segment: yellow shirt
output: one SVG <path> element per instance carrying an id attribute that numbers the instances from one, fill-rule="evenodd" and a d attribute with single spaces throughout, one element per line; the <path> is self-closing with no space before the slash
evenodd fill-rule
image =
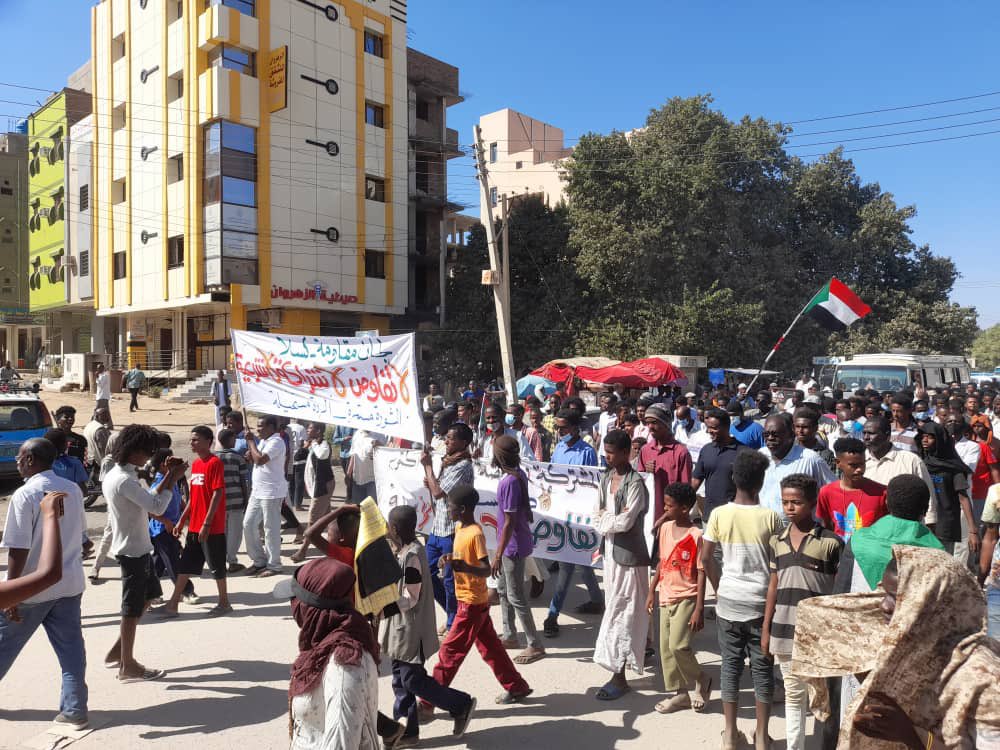
<path id="1" fill-rule="evenodd" d="M 481 566 L 481 560 L 488 557 L 487 549 L 484 535 L 481 527 L 475 523 L 466 526 L 459 522 L 456 527 L 453 551 L 453 557 L 473 566 Z M 456 597 L 459 602 L 471 605 L 483 605 L 488 604 L 488 595 L 485 577 L 474 575 L 469 573 L 454 571 L 454 578 Z"/>

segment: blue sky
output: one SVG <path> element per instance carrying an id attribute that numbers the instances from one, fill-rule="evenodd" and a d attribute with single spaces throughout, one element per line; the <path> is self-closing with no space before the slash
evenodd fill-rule
<path id="1" fill-rule="evenodd" d="M 604 132 L 641 126 L 650 109 L 674 95 L 714 94 L 717 107 L 733 118 L 748 114 L 786 122 L 1000 92 L 1000 5 L 992 3 L 866 2 L 775 4 L 723 2 L 676 3 L 659 0 L 607 3 L 590 0 L 508 0 L 502 3 L 473 0 L 409 0 L 410 45 L 459 67 L 465 102 L 450 109 L 450 125 L 459 131 L 461 143 L 471 142 L 471 127 L 480 115 L 508 106 L 564 128 L 569 140 L 589 131 Z M 912 224 L 914 241 L 953 258 L 962 273 L 953 300 L 978 307 L 982 327 L 1000 322 L 1000 258 L 996 231 L 1000 214 L 997 180 L 1000 169 L 1000 133 L 933 143 L 850 153 L 863 180 L 877 182 L 901 204 L 915 204 L 919 212 Z M 0 0 L 3 45 L 0 49 L 0 82 L 56 89 L 89 55 L 89 3 L 79 0 Z M 977 122 L 981 124 L 845 144 L 847 149 L 1000 130 L 1000 94 L 934 106 L 795 125 L 801 133 L 951 115 L 960 116 L 800 139 L 807 143 Z M 469 161 L 452 161 L 450 191 L 453 197 L 474 207 L 478 190 Z M 0 86 L 0 125 L 32 108 L 16 103 L 44 99 L 44 93 Z M 833 146 L 797 150 L 812 154 Z"/>

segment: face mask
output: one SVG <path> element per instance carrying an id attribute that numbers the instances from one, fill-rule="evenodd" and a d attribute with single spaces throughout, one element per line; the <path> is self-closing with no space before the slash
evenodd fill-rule
<path id="1" fill-rule="evenodd" d="M 511 414 L 506 414 L 505 417 L 504 422 L 507 427 L 514 425 L 514 416 Z"/>
<path id="2" fill-rule="evenodd" d="M 852 419 L 850 420 L 845 420 L 841 422 L 843 429 L 847 432 L 853 432 L 857 431 L 857 422 Z"/>

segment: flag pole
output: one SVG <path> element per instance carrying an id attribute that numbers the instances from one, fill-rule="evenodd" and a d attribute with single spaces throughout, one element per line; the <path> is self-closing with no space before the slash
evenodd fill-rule
<path id="1" fill-rule="evenodd" d="M 772 358 L 780 348 L 791 331 L 804 314 L 815 296 L 815 293 L 796 316 L 786 330 L 774 345 L 764 360 L 758 371 L 747 387 L 748 394 L 752 393 L 753 387 Z"/>

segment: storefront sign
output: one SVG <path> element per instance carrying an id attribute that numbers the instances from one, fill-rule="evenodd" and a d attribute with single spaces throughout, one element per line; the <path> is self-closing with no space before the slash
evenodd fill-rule
<path id="1" fill-rule="evenodd" d="M 297 289 L 287 289 L 281 286 L 271 286 L 271 298 L 275 299 L 308 301 L 312 300 L 334 304 L 350 305 L 358 302 L 358 297 L 354 295 L 343 295 L 339 292 L 330 292 L 320 286 L 318 292 L 316 286 Z"/>
<path id="2" fill-rule="evenodd" d="M 267 98 L 268 112 L 273 113 L 285 109 L 287 105 L 287 46 L 283 46 L 270 52 L 267 57 L 267 73 L 268 77 L 267 90 Z"/>

